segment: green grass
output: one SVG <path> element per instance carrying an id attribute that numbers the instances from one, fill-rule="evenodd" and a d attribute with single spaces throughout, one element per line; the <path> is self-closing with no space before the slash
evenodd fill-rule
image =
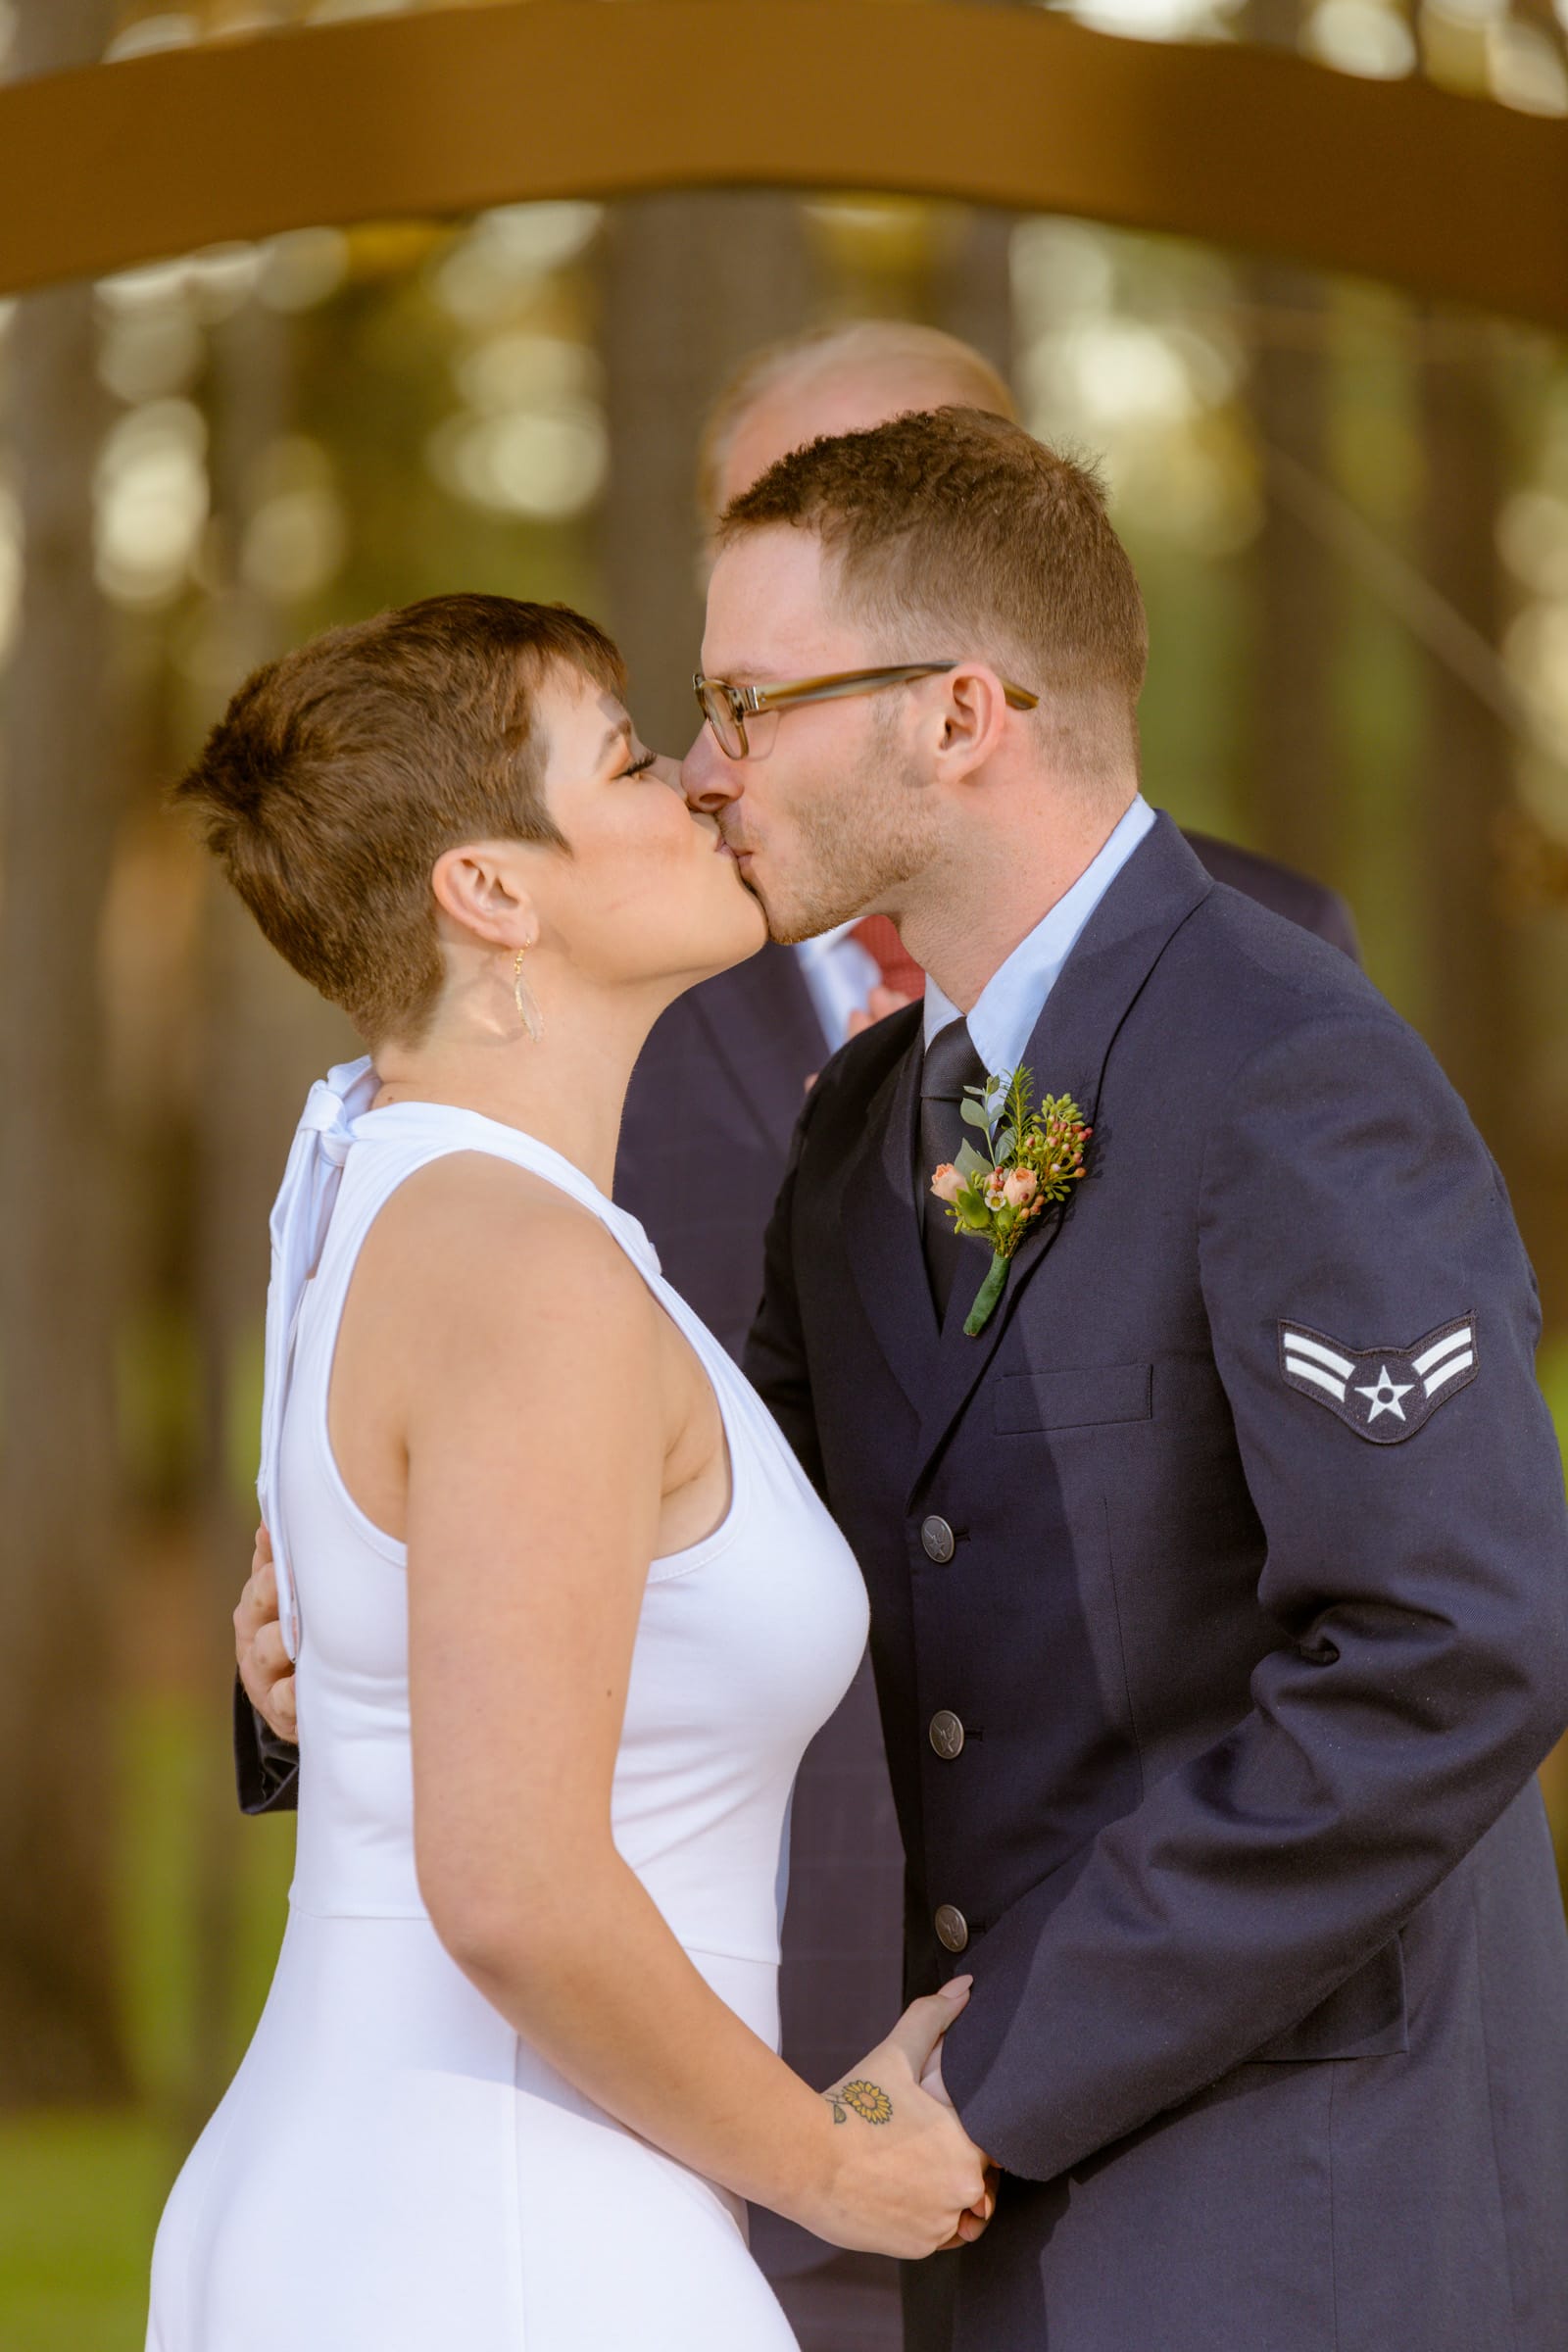
<path id="1" fill-rule="evenodd" d="M 141 2352 L 146 2321 L 148 2264 L 161 2206 L 194 2131 L 222 2083 L 199 2084 L 191 2029 L 199 1982 L 196 1836 L 205 1791 L 224 1802 L 230 1783 L 223 1709 L 167 1695 L 140 1708 L 127 1728 L 122 1785 L 123 1811 L 120 1943 L 125 1956 L 125 2032 L 140 2099 L 130 2111 L 40 2114 L 0 2119 L 0 2352 Z M 233 1935 L 220 1960 L 226 2024 L 222 2078 L 237 2060 L 262 2006 L 281 1932 L 294 1843 L 291 1818 L 246 1822 L 234 1811 Z"/>
<path id="2" fill-rule="evenodd" d="M 55 2114 L 0 2124 L 0 2344 L 6 2352 L 140 2352 L 145 2325 L 148 2259 L 157 2217 L 172 2169 L 172 2151 L 160 2125 L 146 2113 L 123 2116 Z"/>

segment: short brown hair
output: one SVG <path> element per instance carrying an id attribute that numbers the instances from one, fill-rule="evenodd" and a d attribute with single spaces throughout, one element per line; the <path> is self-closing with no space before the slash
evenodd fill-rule
<path id="1" fill-rule="evenodd" d="M 479 595 L 445 595 L 329 631 L 254 672 L 240 687 L 173 799 L 195 812 L 201 834 L 271 945 L 324 997 L 343 1007 L 371 1048 L 390 1038 L 416 1043 L 426 1030 L 444 979 L 430 880 L 436 858 L 466 840 L 490 836 L 567 848 L 541 793 L 544 753 L 535 728 L 535 693 L 548 671 L 573 668 L 613 693 L 624 694 L 624 670 L 615 647 L 594 623 L 566 608 Z"/>
<path id="2" fill-rule="evenodd" d="M 863 369 L 871 371 L 904 370 L 938 378 L 963 397 L 964 405 L 1013 420 L 1017 415 L 1013 394 L 998 369 L 980 351 L 948 332 L 917 321 L 872 318 L 816 326 L 760 347 L 740 364 L 718 392 L 704 422 L 698 450 L 697 488 L 699 514 L 705 531 L 710 529 L 721 509 L 719 487 L 732 439 L 744 416 L 766 395 L 788 380 L 810 383 Z"/>
<path id="3" fill-rule="evenodd" d="M 1147 665 L 1147 620 L 1133 566 L 1108 518 L 1102 486 L 1093 467 L 1039 443 L 1014 422 L 975 410 L 952 408 L 902 416 L 870 429 L 820 440 L 782 459 L 726 509 L 717 532 L 720 551 L 750 531 L 782 524 L 813 531 L 836 562 L 837 589 L 846 609 L 885 639 L 890 659 L 989 657 L 1042 698 L 1042 714 L 1065 764 L 1093 776 L 1136 754 L 1136 707 Z"/>

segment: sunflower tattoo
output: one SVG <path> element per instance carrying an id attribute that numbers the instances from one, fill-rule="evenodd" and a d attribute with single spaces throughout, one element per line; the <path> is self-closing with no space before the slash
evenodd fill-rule
<path id="1" fill-rule="evenodd" d="M 833 2109 L 835 2124 L 842 2125 L 847 2119 L 847 2111 L 852 2111 L 872 2126 L 886 2125 L 893 2117 L 893 2105 L 889 2095 L 879 2086 L 869 2081 L 858 2080 L 823 2094 Z"/>

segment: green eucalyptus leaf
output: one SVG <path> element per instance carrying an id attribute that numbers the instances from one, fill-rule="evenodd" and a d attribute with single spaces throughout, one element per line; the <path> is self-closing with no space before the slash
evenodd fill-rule
<path id="1" fill-rule="evenodd" d="M 992 1122 L 985 1108 L 978 1102 L 966 1101 L 960 1104 L 960 1116 L 964 1123 L 989 1133 Z"/>
<path id="2" fill-rule="evenodd" d="M 972 1143 L 965 1138 L 959 1146 L 954 1164 L 959 1176 L 964 1178 L 983 1177 L 989 1174 L 991 1164 L 975 1148 Z"/>

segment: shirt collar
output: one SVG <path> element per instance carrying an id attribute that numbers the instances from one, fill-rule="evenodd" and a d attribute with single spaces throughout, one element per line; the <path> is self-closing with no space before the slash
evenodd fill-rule
<path id="1" fill-rule="evenodd" d="M 988 1073 L 1008 1074 L 1017 1066 L 1052 990 L 1081 933 L 1109 885 L 1154 823 L 1154 810 L 1137 795 L 1092 862 L 995 972 L 967 1016 L 970 1035 Z M 938 1033 L 959 1015 L 958 1009 L 929 976 L 924 999 L 924 1042 L 927 1048 Z"/>

